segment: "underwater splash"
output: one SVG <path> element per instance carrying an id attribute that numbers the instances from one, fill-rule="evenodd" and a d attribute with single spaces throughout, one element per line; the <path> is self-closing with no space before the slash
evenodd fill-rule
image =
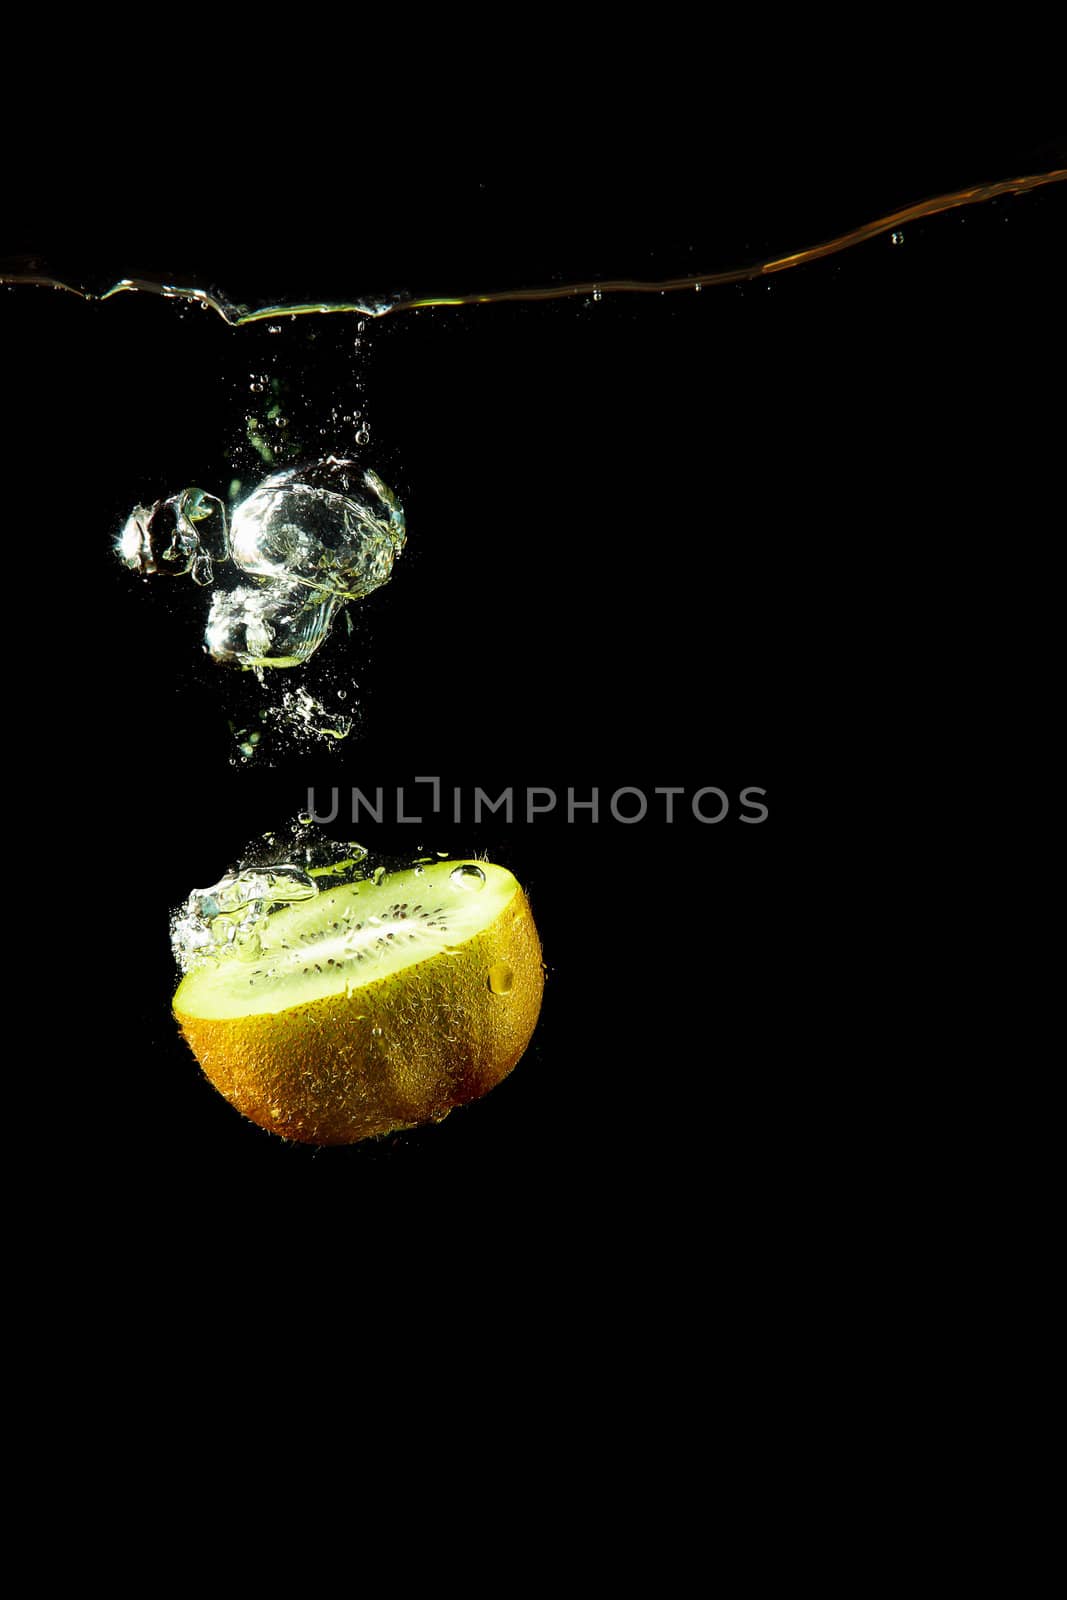
<path id="1" fill-rule="evenodd" d="M 364 597 L 387 582 L 407 539 L 402 505 L 376 474 L 352 461 L 331 456 L 301 467 L 285 468 L 262 481 L 234 510 L 229 528 L 222 501 L 198 489 L 189 488 L 148 508 L 135 507 L 116 543 L 120 560 L 143 577 L 190 575 L 199 585 L 211 584 L 216 565 L 229 559 L 256 582 L 214 594 L 205 633 L 207 651 L 214 660 L 247 668 L 292 667 L 306 662 L 328 636 L 337 612 L 346 602 Z"/>

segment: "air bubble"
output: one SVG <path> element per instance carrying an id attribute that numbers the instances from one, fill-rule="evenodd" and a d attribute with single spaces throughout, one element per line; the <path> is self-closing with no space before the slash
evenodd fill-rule
<path id="1" fill-rule="evenodd" d="M 234 510 L 231 539 L 234 562 L 253 576 L 287 580 L 348 599 L 365 596 L 389 579 L 395 559 L 405 544 L 404 516 L 398 500 L 375 473 L 349 460 L 328 457 L 307 467 L 285 469 L 269 476 Z"/>
<path id="2" fill-rule="evenodd" d="M 496 963 L 489 969 L 488 978 L 488 985 L 492 993 L 501 996 L 510 993 L 513 986 L 514 976 L 512 968 L 505 963 Z"/>
<path id="3" fill-rule="evenodd" d="M 192 573 L 195 582 L 211 582 L 213 561 L 226 561 L 229 551 L 229 535 L 225 510 L 218 498 L 198 488 L 188 488 L 149 507 L 137 506 L 130 514 L 117 543 L 117 552 L 127 567 L 143 575 L 181 576 Z"/>
<path id="4" fill-rule="evenodd" d="M 205 632 L 206 648 L 214 660 L 249 667 L 291 667 L 305 662 L 326 638 L 341 600 L 337 594 L 312 591 L 296 583 L 266 582 L 255 588 L 244 586 L 228 591 L 215 591 Z"/>

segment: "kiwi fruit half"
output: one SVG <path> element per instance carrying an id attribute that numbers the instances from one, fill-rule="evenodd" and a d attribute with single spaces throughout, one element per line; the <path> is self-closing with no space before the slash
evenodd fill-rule
<path id="1" fill-rule="evenodd" d="M 315 898 L 269 911 L 255 923 L 255 955 L 233 947 L 192 967 L 178 987 L 172 1009 L 208 1080 L 246 1117 L 285 1138 L 322 1145 L 343 1144 L 432 1121 L 487 1092 L 510 1072 L 523 1054 L 538 1019 L 543 987 L 541 948 L 526 896 L 511 872 L 485 861 L 446 861 L 320 889 Z"/>

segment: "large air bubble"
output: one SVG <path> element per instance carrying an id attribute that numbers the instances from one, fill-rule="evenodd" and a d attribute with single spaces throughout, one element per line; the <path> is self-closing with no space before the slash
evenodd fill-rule
<path id="1" fill-rule="evenodd" d="M 215 661 L 247 668 L 292 667 L 306 662 L 325 640 L 340 609 L 350 601 L 363 598 L 387 582 L 406 539 L 404 512 L 398 499 L 375 472 L 350 459 L 332 456 L 272 473 L 235 507 L 229 527 L 222 501 L 200 489 L 190 488 L 131 513 L 117 542 L 119 557 L 142 576 L 190 576 L 202 586 L 212 582 L 217 564 L 229 559 L 254 582 L 214 593 L 205 632 L 205 648 Z"/>

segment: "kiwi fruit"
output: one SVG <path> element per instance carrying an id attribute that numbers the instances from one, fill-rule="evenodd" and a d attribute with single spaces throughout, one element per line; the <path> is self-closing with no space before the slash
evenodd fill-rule
<path id="1" fill-rule="evenodd" d="M 457 859 L 322 888 L 314 898 L 268 911 L 256 921 L 254 944 L 229 948 L 191 967 L 174 996 L 173 1014 L 208 1079 L 246 1118 L 288 1139 L 322 1145 L 343 1144 L 445 1118 L 451 1110 L 484 1094 L 508 1074 L 523 1054 L 538 1019 L 544 983 L 541 948 L 526 895 L 509 870 L 483 861 Z"/>

